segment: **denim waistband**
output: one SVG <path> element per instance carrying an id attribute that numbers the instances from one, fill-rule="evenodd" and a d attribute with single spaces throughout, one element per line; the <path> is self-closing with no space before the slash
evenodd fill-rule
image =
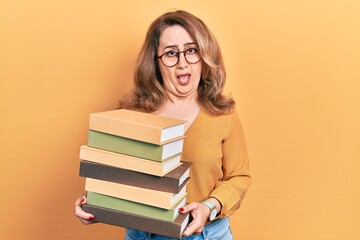
<path id="1" fill-rule="evenodd" d="M 232 231 L 231 233 L 229 218 L 227 217 L 225 218 L 217 219 L 217 220 L 209 224 L 204 227 L 202 233 L 197 235 L 192 235 L 188 237 L 182 237 L 181 240 L 233 240 Z M 126 235 L 124 240 L 176 240 L 176 238 L 171 238 L 164 236 L 140 231 L 131 229 L 126 229 Z"/>

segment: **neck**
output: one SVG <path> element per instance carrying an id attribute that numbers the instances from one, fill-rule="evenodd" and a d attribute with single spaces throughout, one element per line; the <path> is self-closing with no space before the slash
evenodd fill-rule
<path id="1" fill-rule="evenodd" d="M 187 115 L 192 113 L 193 112 L 198 112 L 199 108 L 200 110 L 200 105 L 197 100 L 192 99 L 189 99 L 185 100 L 177 101 L 167 100 L 163 106 L 159 111 L 160 112 L 166 112 L 171 113 L 178 116 L 187 116 Z"/>
<path id="2" fill-rule="evenodd" d="M 179 105 L 194 104 L 194 103 L 197 104 L 197 92 L 187 95 L 184 96 L 176 95 L 169 93 L 167 95 L 167 103 L 170 102 L 175 105 Z"/>
<path id="3" fill-rule="evenodd" d="M 176 99 L 168 99 L 165 103 L 162 108 L 157 111 L 156 112 L 157 115 L 174 118 L 181 119 L 187 121 L 187 122 L 185 126 L 186 130 L 191 124 L 198 114 L 200 110 L 201 107 L 197 100 L 193 98 L 187 98 L 189 99 L 184 99 L 180 100 Z"/>

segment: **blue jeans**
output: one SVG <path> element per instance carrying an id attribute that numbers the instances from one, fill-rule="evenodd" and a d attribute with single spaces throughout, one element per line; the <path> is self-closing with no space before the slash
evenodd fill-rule
<path id="1" fill-rule="evenodd" d="M 205 226 L 201 234 L 197 235 L 192 235 L 188 237 L 182 237 L 181 240 L 233 240 L 233 238 L 228 217 L 219 219 Z M 176 240 L 176 238 L 172 238 L 166 237 L 161 235 L 153 234 L 147 232 L 131 229 L 126 229 L 126 235 L 124 240 Z"/>

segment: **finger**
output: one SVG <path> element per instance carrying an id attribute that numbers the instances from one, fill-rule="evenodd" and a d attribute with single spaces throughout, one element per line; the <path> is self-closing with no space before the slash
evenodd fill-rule
<path id="1" fill-rule="evenodd" d="M 179 207 L 179 212 L 182 213 L 186 213 L 190 212 L 194 210 L 198 207 L 198 203 L 193 202 L 191 203 L 190 203 L 180 208 Z"/>
<path id="2" fill-rule="evenodd" d="M 95 221 L 94 220 L 90 220 L 79 218 L 79 219 L 82 223 L 86 225 L 89 224 L 95 223 Z"/>
<path id="3" fill-rule="evenodd" d="M 86 203 L 86 197 L 84 193 L 83 195 L 82 195 L 78 198 L 77 198 L 75 202 L 75 206 L 77 206 L 82 205 Z"/>
<path id="4" fill-rule="evenodd" d="M 80 205 L 81 205 L 85 204 L 87 200 L 85 196 L 82 196 L 80 203 Z"/>
<path id="5" fill-rule="evenodd" d="M 84 218 L 85 219 L 89 219 L 91 220 L 95 217 L 93 215 L 84 211 L 83 210 L 81 207 L 82 206 L 76 206 L 75 209 L 75 215 L 78 217 Z"/>
<path id="6" fill-rule="evenodd" d="M 82 210 L 80 206 L 76 206 L 75 209 L 75 214 L 79 219 L 79 220 L 85 224 L 93 223 L 95 218 L 93 215 Z"/>
<path id="7" fill-rule="evenodd" d="M 81 206 L 85 204 L 86 203 L 86 199 L 85 195 L 83 195 L 79 197 L 75 202 L 74 214 L 80 219 L 80 221 L 84 223 L 85 224 L 93 223 L 94 217 L 93 215 L 82 210 Z"/>
<path id="8" fill-rule="evenodd" d="M 203 229 L 203 225 L 199 219 L 195 217 L 191 223 L 187 226 L 183 232 L 184 237 L 185 236 L 189 236 L 193 234 L 196 235 L 197 235 L 201 233 Z"/>
<path id="9" fill-rule="evenodd" d="M 80 196 L 75 202 L 74 211 L 74 212 L 76 216 L 80 217 L 84 217 L 86 214 L 87 213 L 83 211 L 81 207 L 82 205 L 86 203 L 86 199 L 85 195 Z"/>

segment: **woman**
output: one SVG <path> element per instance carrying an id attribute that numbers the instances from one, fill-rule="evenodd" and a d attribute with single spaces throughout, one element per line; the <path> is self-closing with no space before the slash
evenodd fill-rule
<path id="1" fill-rule="evenodd" d="M 187 187 L 188 196 L 186 200 L 190 203 L 179 209 L 181 213 L 191 212 L 193 219 L 183 233 L 184 239 L 220 239 L 224 240 L 233 239 L 228 218 L 239 206 L 246 193 L 251 181 L 247 151 L 241 124 L 235 109 L 233 100 L 222 94 L 225 82 L 225 72 L 219 47 L 215 39 L 204 23 L 200 19 L 185 11 L 167 12 L 155 20 L 150 26 L 145 41 L 138 58 L 134 79 L 134 90 L 120 100 L 120 108 L 124 108 L 147 112 L 163 116 L 186 120 L 186 136 L 182 158 L 193 163 L 190 172 L 191 180 Z M 127 229 L 125 240 L 138 239 L 171 239 L 166 237 L 135 230 Z M 83 195 L 75 202 L 75 213 L 85 224 L 90 223 L 94 216 L 81 210 L 81 205 L 87 201 Z"/>

